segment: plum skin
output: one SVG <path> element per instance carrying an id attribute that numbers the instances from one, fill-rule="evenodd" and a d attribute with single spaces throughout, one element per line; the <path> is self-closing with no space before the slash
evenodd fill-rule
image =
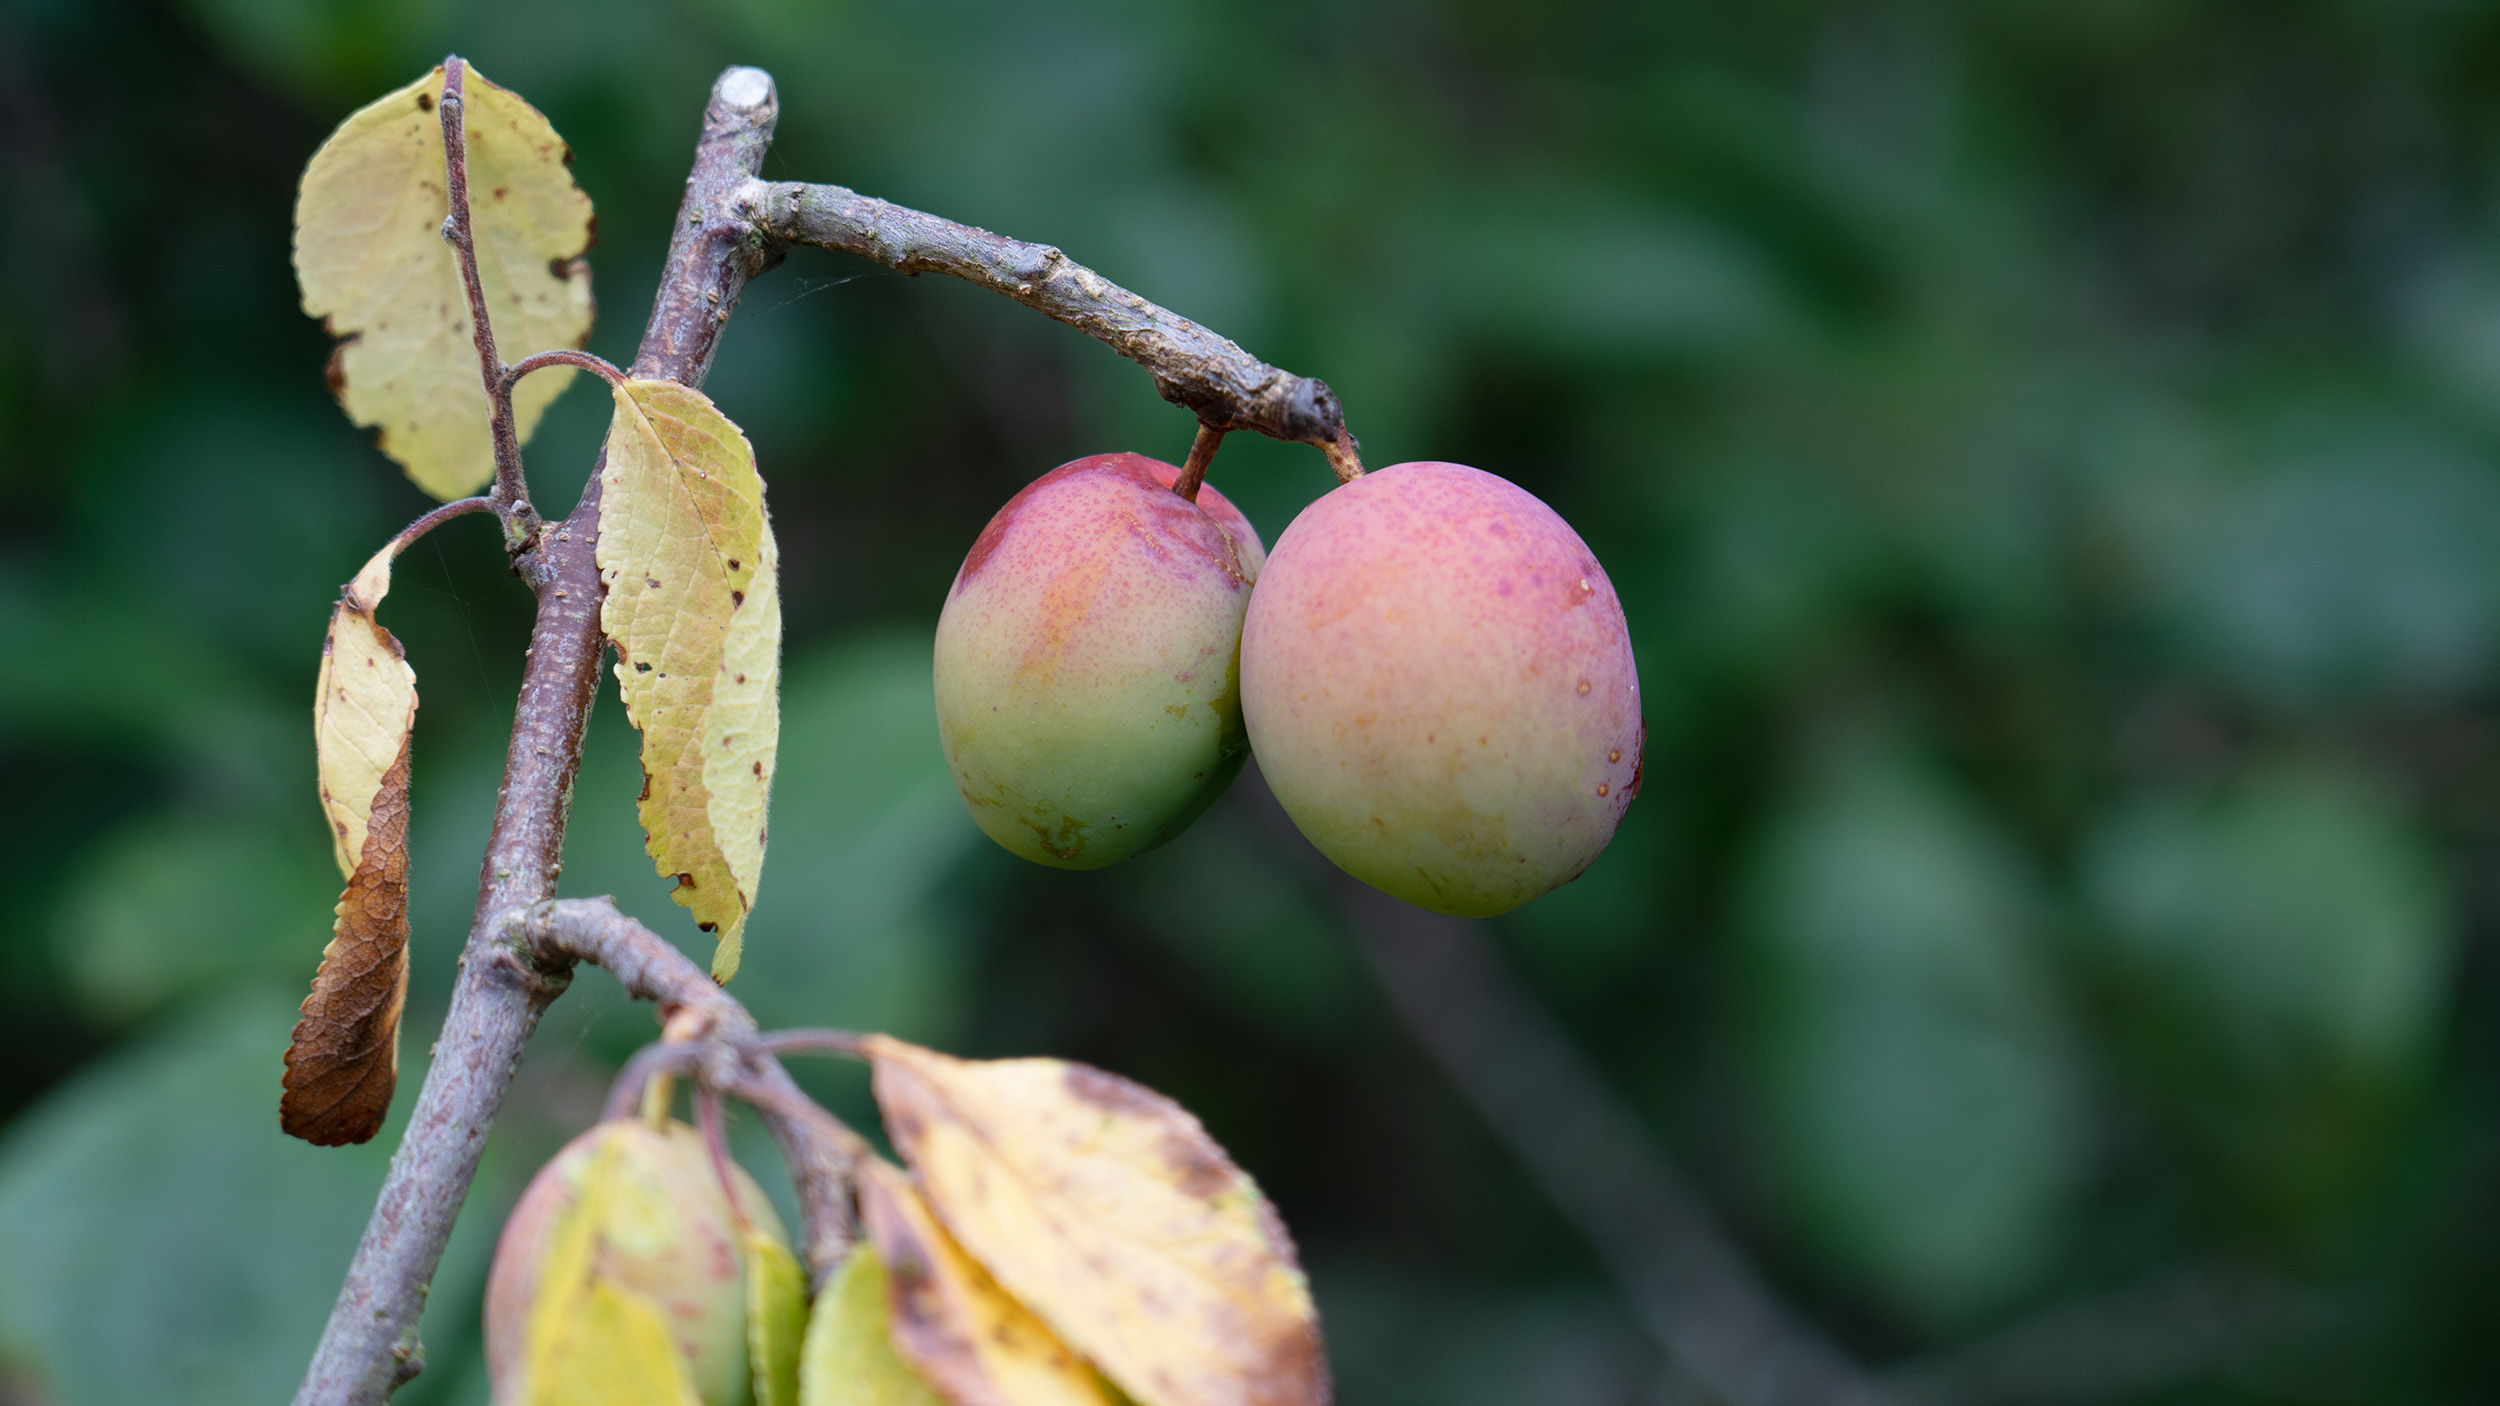
<path id="1" fill-rule="evenodd" d="M 1248 754 L 1238 689 L 1240 625 L 1265 553 L 1249 522 L 1213 488 L 1202 488 L 1195 505 L 1170 490 L 1176 467 L 1123 452 L 1074 460 L 1035 480 L 1002 507 L 976 541 L 948 594 L 936 632 L 933 672 L 941 743 L 959 791 L 978 826 L 1009 851 L 1054 868 L 1089 869 L 1115 863 L 1176 836 L 1228 786 Z"/>
<path id="2" fill-rule="evenodd" d="M 598 1123 L 572 1140 L 534 1176 L 502 1228 L 490 1272 L 484 1317 L 485 1347 L 495 1401 L 521 1400 L 531 1311 L 537 1296 L 539 1273 L 559 1222 L 578 1201 L 584 1170 L 603 1147 L 614 1145 L 621 1155 L 618 1173 L 641 1192 L 634 1202 L 644 1210 L 665 1212 L 660 1224 L 619 1229 L 606 1237 L 595 1264 L 609 1280 L 652 1301 L 676 1332 L 679 1357 L 705 1406 L 743 1406 L 752 1400 L 742 1251 L 735 1221 L 713 1164 L 696 1129 L 672 1120 L 663 1131 L 636 1119 Z M 741 1208 L 752 1227 L 787 1247 L 787 1236 L 771 1203 L 744 1169 L 731 1165 Z"/>
<path id="3" fill-rule="evenodd" d="M 1387 893 L 1442 914 L 1499 915 L 1576 877 L 1603 851 L 1639 784 L 1643 735 L 1637 676 L 1622 608 L 1609 580 L 1578 535 L 1543 502 L 1497 476 L 1457 464 L 1415 461 L 1368 473 L 1312 502 L 1278 539 L 1247 612 L 1242 655 L 1243 711 L 1262 774 L 1299 829 L 1342 870 Z"/>

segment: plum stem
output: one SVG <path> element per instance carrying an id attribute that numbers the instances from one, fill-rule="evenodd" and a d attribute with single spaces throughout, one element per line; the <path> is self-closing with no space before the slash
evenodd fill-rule
<path id="1" fill-rule="evenodd" d="M 1195 504 L 1215 454 L 1223 439 L 1225 432 L 1202 423 L 1197 428 L 1190 451 L 1172 487 L 1173 492 Z"/>
<path id="2" fill-rule="evenodd" d="M 1350 483 L 1365 472 L 1359 453 L 1359 446 L 1350 432 L 1341 432 L 1335 439 L 1320 446 L 1341 484 Z"/>

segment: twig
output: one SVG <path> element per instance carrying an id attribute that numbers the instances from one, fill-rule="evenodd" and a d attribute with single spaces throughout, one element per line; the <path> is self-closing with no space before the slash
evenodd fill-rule
<path id="1" fill-rule="evenodd" d="M 542 959 L 506 930 L 510 916 L 553 894 L 582 735 L 599 682 L 601 589 L 594 554 L 599 518 L 600 475 L 595 469 L 572 517 L 539 534 L 515 565 L 537 594 L 538 610 L 471 933 L 428 1077 L 296 1402 L 298 1406 L 373 1406 L 422 1368 L 416 1328 L 424 1296 L 474 1175 L 484 1140 L 541 1013 L 570 980 L 566 964 Z M 662 288 L 635 364 L 635 374 L 700 385 L 724 321 L 748 278 L 769 256 L 706 227 L 702 217 L 758 171 L 777 111 L 770 79 L 757 70 L 733 67 L 714 86 Z"/>
<path id="2" fill-rule="evenodd" d="M 613 385 L 626 380 L 626 374 L 605 359 L 589 352 L 566 348 L 556 348 L 532 354 L 503 368 L 500 381 L 500 394 L 508 401 L 512 389 L 520 379 L 533 372 L 550 366 L 567 365 L 592 371 Z"/>
<path id="3" fill-rule="evenodd" d="M 1887 1396 L 1853 1360 L 1777 1297 L 1680 1170 L 1613 1095 L 1564 1030 L 1507 971 L 1478 921 L 1434 915 L 1385 895 L 1335 870 L 1296 829 L 1254 766 L 1235 790 L 1311 873 L 1325 875 L 1356 933 L 1359 946 L 1402 1019 L 1603 1263 L 1670 1364 L 1691 1376 L 1727 1406 L 1884 1406 Z"/>
<path id="4" fill-rule="evenodd" d="M 737 192 L 733 211 L 776 245 L 808 244 L 866 257 L 903 273 L 936 272 L 963 279 L 1006 296 L 1086 333 L 1152 372 L 1163 398 L 1195 411 L 1202 425 L 1219 432 L 1244 430 L 1324 448 L 1342 476 L 1360 472 L 1359 456 L 1336 395 L 1322 382 L 1267 365 L 1216 333 L 1109 282 L 1053 247 L 1022 242 L 834 186 L 754 180 Z"/>
<path id="5" fill-rule="evenodd" d="M 799 1198 L 813 1280 L 820 1285 L 837 1269 L 858 1237 L 851 1196 L 852 1171 L 868 1146 L 859 1135 L 805 1096 L 773 1056 L 776 1048 L 810 1048 L 806 1036 L 842 1036 L 844 1032 L 788 1031 L 797 1038 L 757 1037 L 755 1023 L 740 1003 L 713 984 L 706 969 L 603 899 L 546 901 L 531 908 L 520 923 L 521 935 L 545 954 L 601 965 L 615 975 L 631 995 L 681 1012 L 669 1022 L 671 1034 L 692 1037 L 647 1047 L 635 1055 L 612 1088 L 606 1117 L 630 1114 L 641 1083 L 660 1072 L 692 1072 L 700 1088 L 731 1093 L 756 1106 L 780 1148 Z"/>
<path id="6" fill-rule="evenodd" d="M 865 1057 L 863 1036 L 855 1032 L 831 1029 L 800 1028 L 781 1030 L 762 1035 L 749 1042 L 749 1047 L 757 1052 L 775 1056 L 793 1053 L 831 1053 L 858 1058 Z"/>
<path id="7" fill-rule="evenodd" d="M 643 1106 L 646 1090 L 655 1078 L 688 1073 L 709 1053 L 695 1044 L 662 1042 L 645 1046 L 630 1057 L 611 1083 L 609 1095 L 602 1112 L 602 1121 L 612 1121 L 630 1116 Z"/>
<path id="8" fill-rule="evenodd" d="M 1696 1191 L 1620 1105 L 1564 1032 L 1507 974 L 1477 923 L 1425 913 L 1349 879 L 1340 879 L 1341 896 L 1366 956 L 1400 1014 L 1612 1273 L 1655 1341 L 1730 1406 L 1873 1406 L 1885 1397 L 1851 1360 L 1772 1294 Z"/>
<path id="9" fill-rule="evenodd" d="M 823 1289 L 860 1237 L 853 1195 L 857 1167 L 872 1151 L 862 1137 L 805 1095 L 777 1061 L 760 1056 L 724 1088 L 759 1109 L 789 1171 L 801 1210 L 812 1288 Z"/>
<path id="10" fill-rule="evenodd" d="M 488 421 L 496 475 L 491 496 L 504 525 L 508 549 L 518 552 L 535 541 L 541 525 L 526 491 L 509 382 L 499 357 L 479 273 L 466 170 L 465 113 L 465 60 L 454 54 L 444 60 L 444 87 L 438 110 L 445 153 L 448 208 L 442 235 L 455 252 L 469 306 L 471 330 L 488 404 Z"/>
<path id="11" fill-rule="evenodd" d="M 386 549 L 394 559 L 435 527 L 455 518 L 476 513 L 497 511 L 497 505 L 490 497 L 480 496 L 446 502 L 425 513 L 407 525 L 386 544 Z M 370 609 L 370 603 L 357 602 L 359 606 Z"/>
<path id="12" fill-rule="evenodd" d="M 728 1148 L 722 1099 L 718 1089 L 698 1086 L 694 1096 L 697 1123 L 707 1156 L 735 1226 L 742 1240 L 752 1228 L 732 1165 Z"/>

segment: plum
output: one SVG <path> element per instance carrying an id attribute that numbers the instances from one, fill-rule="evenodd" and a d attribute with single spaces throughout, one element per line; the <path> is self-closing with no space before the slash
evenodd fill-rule
<path id="1" fill-rule="evenodd" d="M 751 1400 L 743 1258 L 736 1219 L 699 1133 L 674 1120 L 663 1130 L 633 1119 L 600 1123 L 571 1141 L 541 1169 L 515 1205 L 498 1242 L 488 1283 L 484 1329 L 490 1379 L 496 1402 L 524 1400 L 530 1317 L 538 1298 L 540 1272 L 561 1222 L 581 1205 L 584 1176 L 603 1153 L 613 1157 L 593 1273 L 651 1304 L 673 1329 L 678 1356 L 705 1406 L 739 1406 Z M 787 1238 L 776 1212 L 749 1174 L 732 1164 L 730 1170 L 747 1224 L 786 1246 Z"/>
<path id="2" fill-rule="evenodd" d="M 1234 778 L 1248 753 L 1238 694 L 1240 631 L 1265 552 L 1249 522 L 1213 488 L 1201 488 L 1195 504 L 1172 490 L 1177 468 L 1136 454 L 1116 453 L 1070 461 L 1031 483 L 1001 508 L 976 540 L 949 592 L 936 632 L 934 678 L 941 742 L 955 781 L 976 823 L 1004 848 L 1045 865 L 1079 870 L 1104 866 L 1157 846 L 1183 830 Z"/>
<path id="3" fill-rule="evenodd" d="M 1609 580 L 1579 536 L 1542 501 L 1497 476 L 1458 464 L 1414 461 L 1358 477 L 1310 504 L 1279 538 L 1248 609 L 1241 655 L 1242 707 L 1259 768 L 1292 820 L 1339 868 L 1387 893 L 1441 913 L 1481 916 L 1503 913 L 1578 876 L 1607 845 L 1640 780 L 1643 730 L 1636 672 L 1623 612 Z"/>

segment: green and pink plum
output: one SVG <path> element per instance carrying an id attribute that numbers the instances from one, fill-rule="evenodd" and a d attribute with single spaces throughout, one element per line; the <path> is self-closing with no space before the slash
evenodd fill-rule
<path id="1" fill-rule="evenodd" d="M 1440 913 L 1481 916 L 1506 912 L 1580 875 L 1607 845 L 1640 782 L 1643 730 L 1636 672 L 1623 612 L 1609 580 L 1579 536 L 1542 501 L 1497 476 L 1458 464 L 1415 461 L 1366 474 L 1314 501 L 1280 536 L 1248 608 L 1241 654 L 1242 710 L 1261 772 L 1300 831 L 1345 872 L 1392 895 Z"/>
<path id="2" fill-rule="evenodd" d="M 1075 460 L 1035 480 L 1006 504 L 979 535 L 949 592 L 936 633 L 934 679 L 942 746 L 957 785 L 978 826 L 1008 850 L 1049 866 L 1076 869 L 1100 868 L 1152 848 L 1179 833 L 1228 786 L 1248 754 L 1238 690 L 1241 625 L 1265 556 L 1249 521 L 1210 487 L 1191 502 L 1172 490 L 1177 468 L 1124 452 Z"/>
<path id="3" fill-rule="evenodd" d="M 674 1120 L 660 1130 L 636 1119 L 601 1122 L 571 1141 L 539 1171 L 514 1207 L 497 1244 L 487 1289 L 483 1335 L 494 1401 L 530 1400 L 526 1381 L 530 1320 L 539 1297 L 541 1272 L 560 1224 L 581 1207 L 585 1177 L 602 1154 L 612 1157 L 592 1270 L 611 1285 L 648 1301 L 671 1328 L 681 1364 L 705 1406 L 745 1406 L 752 1398 L 740 1230 L 716 1168 L 696 1130 Z M 786 1246 L 788 1239 L 770 1202 L 746 1171 L 730 1164 L 746 1223 Z"/>

